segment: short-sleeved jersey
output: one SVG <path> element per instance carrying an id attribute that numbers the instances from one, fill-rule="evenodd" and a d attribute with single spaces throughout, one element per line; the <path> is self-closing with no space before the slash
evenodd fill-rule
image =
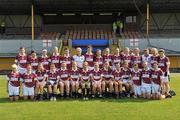
<path id="1" fill-rule="evenodd" d="M 96 81 L 97 81 L 101 80 L 102 76 L 102 71 L 101 70 L 95 71 L 97 70 L 93 70 L 91 71 L 92 77 L 92 79 Z"/>
<path id="2" fill-rule="evenodd" d="M 102 68 L 103 66 L 103 57 L 102 56 L 100 57 L 95 57 L 95 62 L 98 62 L 99 66 L 99 68 Z"/>
<path id="3" fill-rule="evenodd" d="M 131 58 L 133 56 L 124 54 L 122 55 L 122 59 L 123 63 L 125 61 L 127 61 L 129 64 L 130 69 L 132 67 Z"/>
<path id="4" fill-rule="evenodd" d="M 122 56 L 120 55 L 114 55 L 113 54 L 112 59 L 113 64 L 115 64 L 119 63 L 121 66 L 122 60 Z"/>
<path id="5" fill-rule="evenodd" d="M 37 77 L 37 80 L 40 82 L 44 80 L 46 76 L 46 71 L 45 70 L 43 71 L 36 71 L 35 73 Z"/>
<path id="6" fill-rule="evenodd" d="M 141 68 L 142 68 L 142 60 L 141 56 L 135 56 L 135 55 L 131 57 L 131 63 L 132 65 L 137 64 L 138 64 L 138 67 Z"/>
<path id="7" fill-rule="evenodd" d="M 110 54 L 108 55 L 103 55 L 103 61 L 106 61 L 104 62 L 108 61 L 110 66 L 112 66 L 112 55 Z"/>
<path id="8" fill-rule="evenodd" d="M 168 57 L 166 57 L 160 58 L 159 56 L 158 63 L 158 67 L 164 72 L 168 72 L 168 67 L 167 67 L 169 63 L 170 62 Z"/>
<path id="9" fill-rule="evenodd" d="M 58 71 L 53 71 L 55 72 L 49 71 L 47 73 L 48 80 L 57 81 L 58 73 Z"/>
<path id="10" fill-rule="evenodd" d="M 123 75 L 120 69 L 119 71 L 115 69 L 112 73 L 112 75 L 115 81 L 116 80 L 117 81 L 122 80 L 122 77 Z"/>
<path id="11" fill-rule="evenodd" d="M 73 58 L 73 60 L 77 62 L 77 64 L 78 68 L 82 68 L 83 64 L 83 63 L 85 60 L 85 59 L 84 55 L 78 56 L 79 55 L 74 55 Z"/>
<path id="12" fill-rule="evenodd" d="M 159 57 L 157 56 L 153 56 L 152 54 L 151 59 L 151 68 L 154 62 L 158 62 Z"/>
<path id="13" fill-rule="evenodd" d="M 102 69 L 102 72 L 104 80 L 109 81 L 112 77 L 112 70 L 110 69 Z"/>
<path id="14" fill-rule="evenodd" d="M 133 56 L 124 54 L 122 56 L 122 60 L 125 61 L 127 61 L 129 64 L 131 61 L 131 57 Z"/>
<path id="15" fill-rule="evenodd" d="M 79 79 L 80 75 L 80 71 L 78 69 L 76 70 L 70 70 L 69 75 L 70 73 L 70 79 L 74 81 L 80 80 Z"/>
<path id="16" fill-rule="evenodd" d="M 67 66 L 67 68 L 69 71 L 71 68 L 72 57 L 70 56 L 61 56 L 60 60 L 60 64 L 63 64 L 61 63 L 65 62 Z"/>
<path id="17" fill-rule="evenodd" d="M 91 67 L 95 66 L 94 65 L 93 61 L 94 63 L 94 55 L 92 54 L 87 54 L 87 53 L 83 56 L 85 57 L 85 61 L 89 63 L 87 64 Z"/>
<path id="18" fill-rule="evenodd" d="M 38 65 L 39 61 L 39 59 L 38 58 L 34 58 L 30 56 L 28 59 L 28 63 L 32 66 L 32 70 L 37 70 Z"/>
<path id="19" fill-rule="evenodd" d="M 150 54 L 148 55 L 143 55 L 141 56 L 142 60 L 142 64 L 143 62 L 147 62 L 148 63 L 148 67 L 151 68 L 151 56 L 153 55 Z"/>
<path id="20" fill-rule="evenodd" d="M 82 82 L 83 81 L 89 81 L 91 76 L 91 71 L 90 70 L 84 71 L 86 70 L 81 70 L 80 74 Z"/>
<path id="21" fill-rule="evenodd" d="M 68 80 L 69 76 L 69 70 L 65 69 L 65 70 L 60 69 L 58 73 L 60 80 L 64 80 L 62 81 Z"/>
<path id="22" fill-rule="evenodd" d="M 55 65 L 55 67 L 59 69 L 60 67 L 60 56 L 58 55 L 52 55 L 52 57 L 51 55 L 49 59 L 50 63 L 56 64 Z"/>
<path id="23" fill-rule="evenodd" d="M 26 87 L 30 88 L 35 86 L 35 82 L 37 77 L 36 74 L 32 73 L 30 74 L 24 73 L 22 76 L 23 82 Z"/>
<path id="24" fill-rule="evenodd" d="M 148 70 L 143 69 L 141 73 L 141 77 L 142 83 L 151 84 L 151 70 L 147 69 Z"/>
<path id="25" fill-rule="evenodd" d="M 131 77 L 134 85 L 140 86 L 141 84 L 141 73 L 142 75 L 141 70 L 135 71 L 134 68 L 131 72 Z"/>
<path id="26" fill-rule="evenodd" d="M 128 67 L 128 69 L 121 68 L 121 71 L 123 75 L 122 74 L 122 79 L 125 80 L 130 80 L 131 75 L 131 71 Z"/>
<path id="27" fill-rule="evenodd" d="M 11 73 L 7 75 L 9 84 L 15 87 L 19 87 L 20 85 L 20 80 L 21 76 L 20 73 L 16 72 L 11 72 Z"/>
<path id="28" fill-rule="evenodd" d="M 151 54 L 147 55 L 142 54 L 144 55 L 140 56 L 142 57 L 142 62 L 150 62 L 151 61 L 151 57 L 152 55 Z"/>
<path id="29" fill-rule="evenodd" d="M 49 70 L 50 68 L 49 64 L 50 66 L 49 61 L 49 57 L 39 57 L 39 62 L 42 63 L 45 70 Z"/>
<path id="30" fill-rule="evenodd" d="M 15 59 L 15 60 L 20 67 L 25 68 L 26 68 L 27 64 L 27 60 L 28 58 L 26 54 L 24 55 L 22 55 L 18 54 Z"/>
<path id="31" fill-rule="evenodd" d="M 158 70 L 154 71 L 156 70 L 151 70 L 151 78 L 153 83 L 160 85 L 161 83 L 161 79 L 163 75 L 163 73 L 161 69 Z"/>

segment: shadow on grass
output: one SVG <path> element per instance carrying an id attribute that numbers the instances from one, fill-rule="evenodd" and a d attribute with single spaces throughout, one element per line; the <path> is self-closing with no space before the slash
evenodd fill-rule
<path id="1" fill-rule="evenodd" d="M 90 101 L 94 102 L 92 101 L 97 102 L 108 102 L 123 103 L 141 103 L 148 102 L 157 101 L 155 100 L 149 100 L 141 98 L 136 99 L 132 98 L 123 98 L 119 99 L 111 98 L 113 99 L 107 98 L 100 98 L 102 99 L 98 98 L 92 98 L 94 99 L 90 98 L 89 100 L 84 100 L 80 98 L 76 99 L 72 99 L 70 98 L 68 99 L 57 99 L 56 103 L 57 102 L 92 102 Z M 21 99 L 18 101 L 13 102 L 11 101 L 7 98 L 0 98 L 0 104 L 3 103 L 22 103 L 31 102 L 38 103 L 47 102 L 51 102 L 47 99 L 42 101 L 36 101 L 26 100 L 26 101 L 22 99 Z"/>

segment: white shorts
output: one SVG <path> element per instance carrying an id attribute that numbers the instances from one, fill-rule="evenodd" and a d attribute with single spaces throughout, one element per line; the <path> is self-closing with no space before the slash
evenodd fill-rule
<path id="1" fill-rule="evenodd" d="M 153 83 L 152 86 L 152 93 L 154 93 L 155 95 L 155 93 L 160 95 L 160 91 L 161 89 L 160 85 Z"/>
<path id="2" fill-rule="evenodd" d="M 23 96 L 33 96 L 34 94 L 34 87 L 29 88 L 24 85 L 23 86 Z"/>
<path id="3" fill-rule="evenodd" d="M 58 83 L 55 82 L 57 81 L 51 80 L 49 80 L 48 83 L 48 85 L 52 85 L 52 86 Z"/>
<path id="4" fill-rule="evenodd" d="M 26 73 L 27 69 L 26 71 L 26 68 L 23 68 L 19 66 L 18 65 L 17 69 L 20 74 L 22 74 Z"/>
<path id="5" fill-rule="evenodd" d="M 133 87 L 135 95 L 141 95 L 141 86 L 133 85 Z"/>
<path id="6" fill-rule="evenodd" d="M 131 83 L 131 81 L 127 79 L 123 79 L 122 82 L 123 84 L 127 84 Z"/>
<path id="7" fill-rule="evenodd" d="M 8 87 L 8 95 L 11 96 L 18 96 L 19 94 L 19 90 L 20 92 L 19 87 L 16 87 L 12 86 L 9 82 Z"/>
<path id="8" fill-rule="evenodd" d="M 142 83 L 141 90 L 142 93 L 147 93 L 151 94 L 151 84 Z"/>
<path id="9" fill-rule="evenodd" d="M 169 78 L 167 74 L 167 76 L 165 76 L 165 73 L 163 73 L 163 81 L 162 79 L 163 82 L 168 83 L 169 82 Z"/>

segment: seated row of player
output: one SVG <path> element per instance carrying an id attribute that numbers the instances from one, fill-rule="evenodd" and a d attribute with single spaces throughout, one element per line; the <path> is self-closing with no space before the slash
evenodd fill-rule
<path id="1" fill-rule="evenodd" d="M 156 62 L 153 63 L 152 69 L 149 69 L 147 61 L 142 63 L 142 69 L 139 69 L 138 64 L 134 64 L 132 69 L 128 68 L 129 64 L 127 61 L 124 62 L 122 68 L 119 63 L 115 64 L 114 70 L 112 70 L 108 61 L 103 64 L 103 69 L 100 69 L 98 62 L 94 62 L 94 69 L 90 71 L 89 66 L 87 61 L 83 62 L 82 69 L 78 69 L 77 61 L 73 61 L 71 70 L 67 70 L 67 65 L 64 61 L 59 70 L 56 69 L 55 64 L 50 64 L 50 70 L 46 71 L 41 63 L 38 64 L 37 72 L 36 70 L 33 74 L 32 67 L 29 63 L 26 68 L 26 73 L 20 74 L 17 70 L 18 67 L 14 64 L 12 68 L 13 68 L 12 72 L 8 76 L 8 91 L 10 100 L 18 100 L 19 98 L 20 80 L 22 80 L 23 95 L 24 99 L 28 99 L 29 96 L 33 100 L 35 96 L 39 96 L 40 100 L 44 99 L 43 98 L 44 87 L 48 87 L 48 92 L 51 101 L 56 101 L 56 95 L 60 92 L 61 97 L 64 97 L 65 93 L 68 98 L 70 96 L 75 98 L 80 88 L 82 91 L 83 99 L 88 99 L 91 93 L 92 97 L 96 95 L 101 97 L 108 93 L 111 96 L 115 94 L 117 98 L 121 97 L 123 90 L 124 85 L 128 98 L 132 92 L 134 97 L 134 98 L 141 97 L 149 99 L 151 98 L 156 99 L 161 99 L 163 95 L 168 95 L 169 85 L 167 90 L 168 77 L 167 77 L 159 67 L 158 69 L 158 63 Z"/>

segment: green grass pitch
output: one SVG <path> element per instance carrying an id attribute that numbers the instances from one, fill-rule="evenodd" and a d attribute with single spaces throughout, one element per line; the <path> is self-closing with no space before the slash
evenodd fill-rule
<path id="1" fill-rule="evenodd" d="M 0 76 L 0 120 L 57 120 L 112 120 L 180 120 L 180 95 L 179 97 L 180 91 L 180 74 L 171 74 L 171 88 L 176 91 L 176 96 L 171 99 L 167 99 L 159 101 L 158 100 L 152 101 L 153 100 L 133 99 L 134 98 L 116 100 L 114 99 L 105 99 L 99 100 L 101 99 L 85 101 L 81 100 L 59 100 L 56 102 L 45 101 L 41 102 L 21 101 L 15 102 L 11 102 L 7 99 L 6 84 L 5 76 Z"/>

